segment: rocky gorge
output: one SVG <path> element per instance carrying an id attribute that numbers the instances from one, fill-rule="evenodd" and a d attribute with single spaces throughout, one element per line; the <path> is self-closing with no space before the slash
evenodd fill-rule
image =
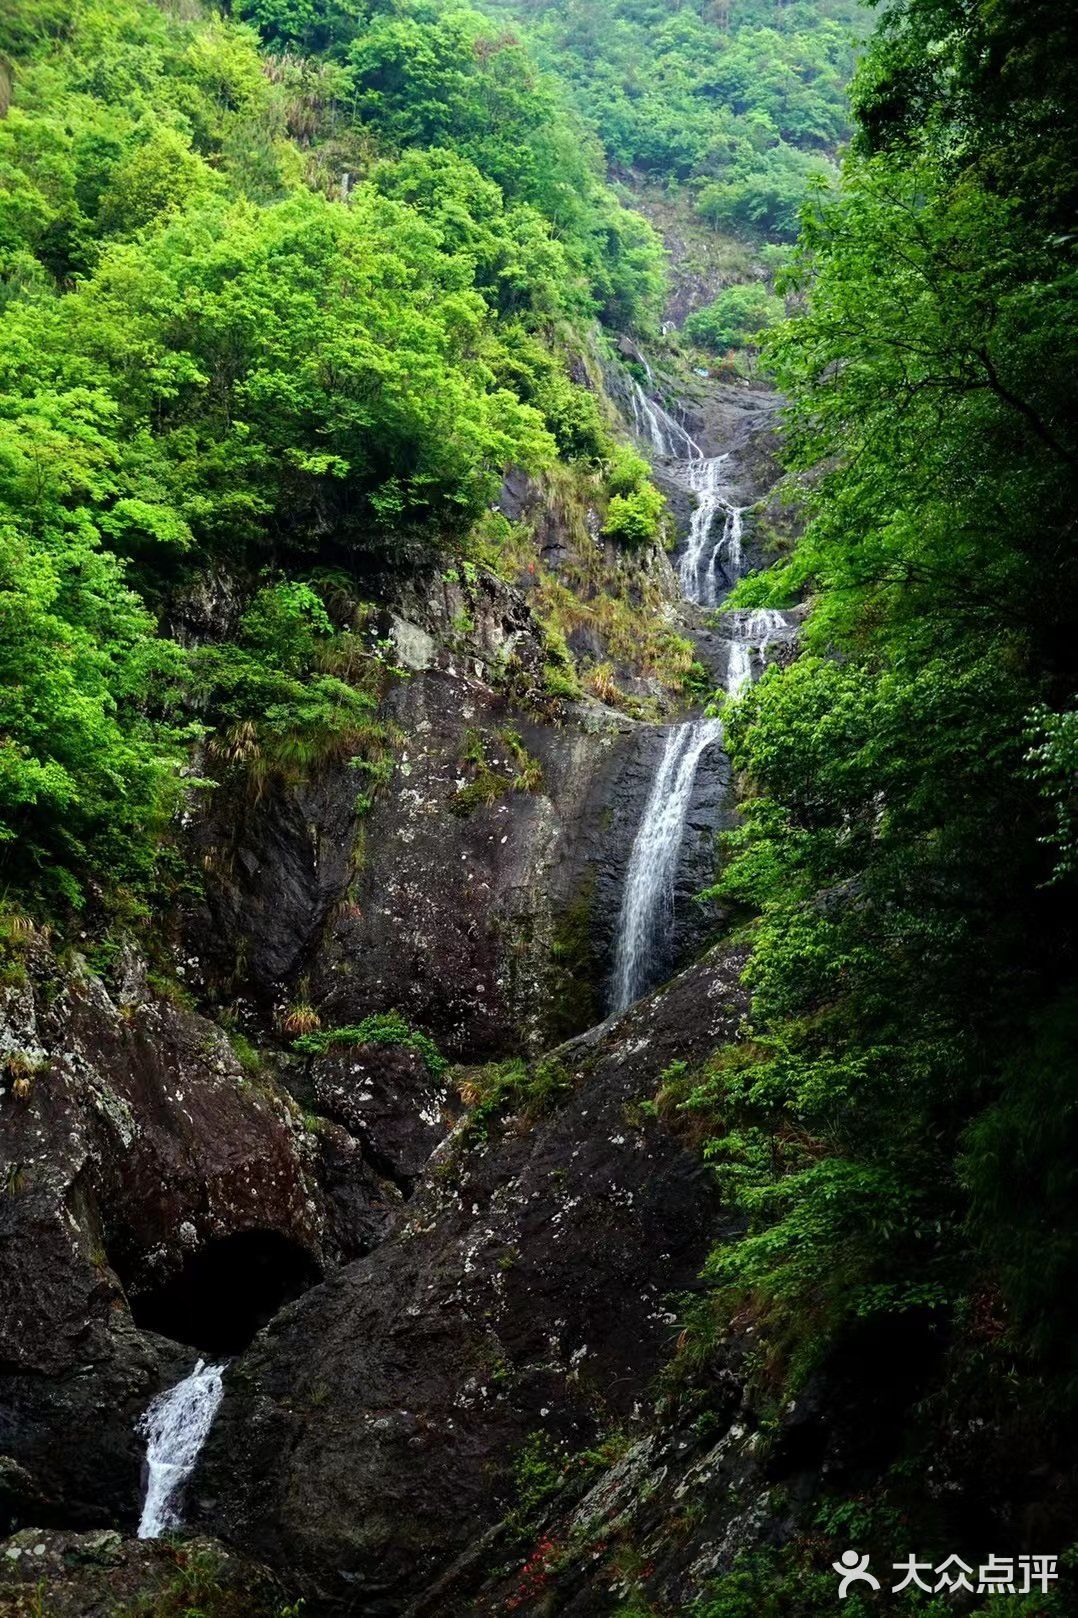
<path id="1" fill-rule="evenodd" d="M 347 756 L 257 797 L 225 795 L 189 819 L 184 837 L 209 879 L 172 926 L 170 981 L 135 950 L 100 966 L 59 963 L 45 940 L 26 940 L 23 981 L 5 991 L 3 1048 L 28 1075 L 24 1101 L 5 1109 L 4 1397 L 0 1417 L 7 1542 L 1 1610 L 21 1617 L 43 1580 L 56 1618 L 200 1597 L 254 1618 L 287 1610 L 377 1618 L 621 1613 L 686 1611 L 743 1554 L 786 1544 L 821 1483 L 867 1487 L 899 1452 L 903 1414 L 931 1383 L 945 1345 L 915 1324 L 892 1339 L 853 1341 L 776 1421 L 753 1389 L 753 1321 L 731 1320 L 700 1372 L 684 1373 L 707 1254 L 743 1234 L 744 1216 L 724 1202 L 677 1097 L 679 1080 L 743 1033 L 747 946 L 727 910 L 696 897 L 712 882 L 717 836 L 737 822 L 737 794 L 717 719 L 682 711 L 639 664 L 619 670 L 660 722 L 586 694 L 552 700 L 543 685 L 549 644 L 531 609 L 527 566 L 516 585 L 480 570 L 409 579 L 377 606 L 366 633 L 394 669 L 381 706 L 395 739 L 390 763 L 366 797 Z M 802 610 L 720 610 L 731 585 L 765 561 L 760 535 L 789 519 L 776 494 L 776 397 L 748 385 L 691 379 L 683 401 L 628 341 L 602 383 L 668 496 L 678 541 L 627 560 L 528 479 L 510 477 L 500 498 L 555 576 L 588 549 L 600 570 L 691 642 L 708 684 L 735 696 L 769 664 L 794 657 Z M 220 580 L 175 609 L 193 638 L 229 607 L 234 586 Z M 158 1484 L 147 1479 L 147 1408 L 172 1397 Z M 998 1468 L 1001 1434 L 985 1432 L 980 1448 L 969 1432 L 948 1466 Z M 143 1541 L 149 1487 L 166 1507 Z"/>
<path id="2" fill-rule="evenodd" d="M 1041 0 L 894 0 L 871 21 L 859 0 L 370 0 L 9 0 L 0 31 L 0 1618 L 947 1618 L 1067 1618 L 1078 1609 L 1076 1074 L 1075 358 L 1073 69 L 1067 17 Z"/>
<path id="3" fill-rule="evenodd" d="M 744 1007 L 738 949 L 718 945 L 687 967 L 722 917 L 694 901 L 712 877 L 715 835 L 736 813 L 729 767 L 719 745 L 698 747 L 676 810 L 663 903 L 641 967 L 643 990 L 683 967 L 664 991 L 611 1018 L 626 882 L 664 750 L 683 719 L 650 725 L 592 697 L 552 703 L 540 695 L 545 648 L 524 589 L 475 573 L 411 582 L 381 605 L 369 630 L 398 670 L 383 706 L 399 743 L 384 784 L 360 807 L 348 760 L 253 802 L 227 799 L 189 824 L 189 847 L 212 876 L 171 942 L 181 992 L 165 991 L 143 958 L 64 970 L 43 945 L 28 945 L 25 983 L 7 991 L 3 1043 L 33 1068 L 26 1104 L 6 1110 L 4 1496 L 10 1529 L 39 1529 L 134 1530 L 146 1484 L 141 1412 L 200 1355 L 227 1357 L 224 1399 L 186 1492 L 185 1518 L 284 1574 L 314 1608 L 374 1613 L 457 1611 L 491 1580 L 485 1546 L 500 1566 L 516 1554 L 514 1467 L 530 1443 L 565 1459 L 607 1443 L 641 1444 L 654 1379 L 670 1350 L 671 1296 L 692 1284 L 722 1211 L 690 1143 L 646 1111 L 665 1067 L 708 1049 L 735 1032 Z M 702 499 L 680 451 L 721 456 L 727 510 L 752 507 L 774 482 L 774 400 L 734 384 L 707 393 L 675 444 L 640 427 L 641 399 L 660 423 L 676 419 L 618 364 L 611 384 L 679 514 L 683 551 Z M 585 541 L 692 640 L 713 683 L 752 677 L 748 659 L 790 642 L 795 619 L 721 625 L 683 593 L 678 556 L 655 549 L 628 565 L 585 527 Z M 539 486 L 508 482 L 502 508 L 535 528 L 540 557 L 556 572 L 579 544 Z M 298 1059 L 275 1034 L 297 998 L 314 1007 L 321 1048 Z M 189 638 L 229 609 L 230 585 L 175 608 Z M 244 1033 L 238 1041 L 213 1016 L 225 986 Z M 704 514 L 711 555 L 723 546 L 723 518 L 714 499 Z M 756 557 L 750 539 L 727 563 L 724 589 Z M 14 1540 L 7 1575 L 43 1569 Z M 88 1567 L 129 1569 L 129 1559 L 87 1553 Z"/>

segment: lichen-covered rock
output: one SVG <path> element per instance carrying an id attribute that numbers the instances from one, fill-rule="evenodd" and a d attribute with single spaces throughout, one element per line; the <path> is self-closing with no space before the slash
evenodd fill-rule
<path id="1" fill-rule="evenodd" d="M 191 1540 L 179 1545 L 126 1539 L 112 1529 L 78 1533 L 33 1527 L 22 1530 L 0 1544 L 0 1618 L 89 1618 L 93 1615 L 155 1613 L 164 1618 L 197 1612 L 204 1618 L 272 1618 L 281 1611 L 285 1595 L 279 1582 L 266 1570 L 241 1559 L 211 1539 Z"/>
<path id="2" fill-rule="evenodd" d="M 326 1029 L 357 1024 L 370 1013 L 396 1011 L 433 1036 L 449 1055 L 470 1060 L 545 1047 L 601 1018 L 625 867 L 665 734 L 595 705 L 571 709 L 557 726 L 520 710 L 474 675 L 429 668 L 397 687 L 387 712 L 404 737 L 392 773 L 368 812 L 357 813 L 355 771 L 332 763 L 307 786 L 247 805 L 231 830 L 239 845 L 228 879 L 215 877 L 208 888 L 213 923 L 201 927 L 221 968 L 241 954 L 248 983 L 267 1009 L 286 1000 L 300 975 Z M 718 753 L 701 762 L 677 877 L 677 908 L 666 965 L 671 968 L 699 942 L 709 918 L 691 902 L 712 877 L 714 833 L 728 821 L 728 767 Z"/>
<path id="3" fill-rule="evenodd" d="M 369 1011 L 396 1010 L 434 1035 L 449 1054 L 469 1060 L 547 1044 L 602 1015 L 597 994 L 578 1004 L 578 978 L 585 972 L 601 990 L 602 922 L 589 909 L 597 868 L 602 868 L 612 787 L 635 751 L 636 727 L 612 714 L 590 728 L 545 726 L 519 714 L 481 683 L 436 672 L 408 683 L 397 695 L 393 714 L 408 737 L 393 777 L 375 803 L 366 826 L 367 861 L 355 884 L 356 905 L 333 917 L 312 975 L 325 1023 L 350 1023 Z"/>
<path id="4" fill-rule="evenodd" d="M 399 1011 L 462 1060 L 544 1048 L 602 1017 L 622 876 L 662 743 L 662 732 L 596 700 L 553 698 L 544 681 L 550 650 L 524 589 L 474 569 L 401 581 L 378 615 L 378 634 L 401 672 L 383 704 L 382 718 L 395 737 L 391 772 L 371 797 L 351 760 L 328 758 L 300 784 L 269 783 L 255 796 L 234 780 L 189 831 L 205 874 L 205 899 L 188 920 L 189 982 L 232 998 L 239 983 L 264 1018 L 280 1014 L 294 996 L 315 1001 L 325 1028 L 357 1023 L 372 1012 Z M 710 758 L 702 766 L 677 882 L 676 919 L 664 968 L 680 963 L 699 942 L 706 917 L 690 900 L 711 879 L 714 832 L 724 823 L 728 770 Z M 506 496 L 534 514 L 537 547 L 557 566 L 558 513 L 525 481 L 509 479 Z M 673 594 L 673 577 L 666 554 L 655 547 L 620 561 L 626 588 Z M 610 545 L 595 533 L 595 567 L 608 567 Z M 640 689 L 658 703 L 662 688 L 640 677 Z M 671 604 L 668 628 L 680 625 Z"/>
<path id="5" fill-rule="evenodd" d="M 313 1120 L 318 1150 L 317 1175 L 325 1206 L 325 1225 L 322 1244 L 325 1257 L 334 1263 L 346 1263 L 370 1250 L 381 1239 L 400 1210 L 403 1196 L 399 1181 L 400 1167 L 395 1165 L 396 1178 L 379 1172 L 361 1141 L 330 1119 Z"/>
<path id="6" fill-rule="evenodd" d="M 313 1093 L 320 1114 L 343 1125 L 352 1137 L 363 1145 L 366 1161 L 377 1165 L 395 1184 L 411 1184 L 453 1123 L 446 1110 L 451 1095 L 439 1073 L 432 1074 L 421 1052 L 396 1044 L 349 1043 L 331 1047 L 312 1062 Z"/>
<path id="7" fill-rule="evenodd" d="M 669 1297 L 692 1282 L 707 1246 L 724 1224 L 711 1175 L 669 1127 L 644 1108 L 671 1059 L 699 1057 L 735 1032 L 743 1007 L 739 953 L 716 951 L 617 1023 L 605 1024 L 553 1054 L 504 1099 L 497 1117 L 481 1109 L 436 1154 L 396 1236 L 286 1309 L 226 1378 L 226 1397 L 190 1494 L 221 1533 L 274 1564 L 291 1566 L 314 1597 L 339 1599 L 345 1612 L 397 1615 L 505 1516 L 516 1496 L 515 1467 L 529 1444 L 583 1451 L 614 1424 L 631 1430 L 641 1417 L 653 1374 L 669 1350 L 673 1320 Z"/>

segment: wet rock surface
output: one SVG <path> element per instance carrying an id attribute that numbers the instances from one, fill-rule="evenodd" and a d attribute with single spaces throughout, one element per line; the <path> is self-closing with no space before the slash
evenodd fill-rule
<path id="1" fill-rule="evenodd" d="M 92 1615 L 131 1614 L 142 1611 L 193 1612 L 211 1603 L 215 1618 L 274 1618 L 284 1602 L 284 1589 L 271 1573 L 244 1561 L 213 1540 L 190 1540 L 182 1546 L 127 1540 L 111 1530 L 78 1533 L 36 1528 L 23 1529 L 0 1544 L 0 1618 L 39 1618 L 46 1610 L 49 1618 L 88 1618 Z"/>
<path id="2" fill-rule="evenodd" d="M 393 697 L 393 716 L 407 736 L 393 777 L 377 798 L 365 828 L 368 859 L 355 884 L 355 906 L 331 922 L 311 976 L 327 1025 L 351 1022 L 371 1011 L 398 1010 L 458 1058 L 476 1058 L 549 1043 L 567 1009 L 557 1003 L 561 987 L 551 951 L 573 908 L 586 907 L 589 867 L 603 856 L 603 812 L 620 762 L 633 745 L 633 726 L 616 716 L 600 714 L 591 728 L 542 726 L 478 682 L 438 671 L 408 681 Z M 585 922 L 580 943 L 586 969 L 590 929 Z"/>
<path id="3" fill-rule="evenodd" d="M 514 1505 L 514 1464 L 529 1438 L 583 1450 L 611 1425 L 636 1422 L 671 1339 L 670 1297 L 693 1280 L 707 1244 L 724 1220 L 711 1177 L 690 1147 L 643 1107 L 672 1058 L 703 1054 L 735 1031 L 744 1006 L 739 955 L 718 950 L 616 1024 L 603 1025 L 555 1052 L 554 1097 L 534 1116 L 526 1087 L 497 1117 L 464 1126 L 437 1152 L 396 1236 L 289 1307 L 227 1375 L 225 1400 L 191 1489 L 207 1521 L 253 1554 L 294 1567 L 314 1599 L 373 1616 L 399 1614 Z"/>
<path id="4" fill-rule="evenodd" d="M 279 996 L 281 982 L 302 978 L 326 1029 L 356 1024 L 369 1014 L 396 1011 L 431 1034 L 449 1056 L 470 1060 L 544 1048 L 603 1016 L 624 869 L 662 745 L 664 728 L 632 721 L 597 703 L 570 705 L 560 724 L 542 723 L 472 675 L 427 668 L 399 685 L 387 710 L 404 737 L 392 775 L 363 817 L 355 814 L 356 775 L 342 764 L 283 805 L 268 798 L 244 822 L 242 856 L 213 920 L 219 936 L 232 939 L 264 1004 Z M 703 939 L 710 918 L 691 901 L 713 878 L 714 833 L 728 822 L 729 767 L 718 756 L 702 763 L 676 879 L 677 907 L 664 969 L 674 969 Z M 476 755 L 481 757 L 486 793 L 476 792 Z"/>
<path id="5" fill-rule="evenodd" d="M 401 592 L 385 623 L 403 673 L 386 700 L 384 716 L 400 738 L 389 779 L 367 804 L 356 806 L 362 781 L 348 760 L 328 763 L 298 788 L 271 787 L 256 801 L 231 793 L 191 835 L 208 874 L 206 903 L 190 918 L 188 981 L 225 996 L 240 977 L 265 1022 L 284 1006 L 297 985 L 317 1003 L 325 1028 L 353 1025 L 372 1013 L 397 1011 L 432 1035 L 450 1056 L 469 1059 L 542 1048 L 600 1018 L 625 841 L 643 808 L 658 731 L 594 701 L 552 702 L 541 686 L 544 646 L 523 594 L 489 576 L 465 584 L 438 579 Z M 704 780 L 679 886 L 682 895 L 702 887 L 703 843 L 718 824 L 719 785 Z M 698 914 L 683 906 L 670 960 L 683 959 L 700 935 Z"/>
<path id="6" fill-rule="evenodd" d="M 310 1284 L 323 1268 L 328 1216 L 316 1147 L 295 1107 L 265 1074 L 245 1075 L 222 1030 L 148 987 L 141 961 L 129 960 L 112 990 L 89 972 L 61 975 L 47 950 L 36 952 L 22 984 L 4 988 L 0 1040 L 8 1069 L 26 1069 L 23 1083 L 5 1085 L 0 1114 L 5 1192 L 0 1202 L 3 1260 L 0 1271 L 0 1451 L 15 1464 L 12 1511 L 17 1521 L 40 1500 L 56 1520 L 90 1524 L 132 1520 L 137 1513 L 142 1447 L 133 1425 L 152 1394 L 190 1365 L 196 1350 L 237 1347 L 291 1294 Z M 355 1199 L 363 1177 L 337 1167 Z"/>

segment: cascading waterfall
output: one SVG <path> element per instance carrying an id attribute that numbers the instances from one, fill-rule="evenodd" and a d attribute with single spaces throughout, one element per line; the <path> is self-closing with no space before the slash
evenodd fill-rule
<path id="1" fill-rule="evenodd" d="M 157 1538 L 182 1524 L 176 1503 L 181 1487 L 191 1473 L 212 1424 L 223 1395 L 223 1365 L 208 1365 L 200 1358 L 187 1378 L 155 1397 L 139 1421 L 138 1430 L 147 1437 L 147 1489 L 137 1535 L 143 1539 Z"/>
<path id="2" fill-rule="evenodd" d="M 650 398 L 634 378 L 630 378 L 630 396 L 634 429 L 638 437 L 647 441 L 658 457 L 671 460 L 684 459 L 692 461 L 702 458 L 702 450 L 688 432 L 656 401 Z"/>
<path id="3" fill-rule="evenodd" d="M 630 853 L 617 929 L 611 993 L 611 1011 L 621 1013 L 653 985 L 664 961 L 663 941 L 673 921 L 675 877 L 700 758 L 723 738 L 720 720 L 701 718 L 667 729 L 662 755 Z M 632 379 L 630 392 L 635 430 L 668 464 L 666 473 L 682 482 L 695 499 L 687 542 L 679 564 L 679 580 L 684 598 L 704 607 L 717 607 L 722 592 L 741 576 L 743 565 L 743 510 L 728 499 L 722 476 L 729 456 L 706 456 L 689 434 Z M 773 608 L 730 612 L 724 626 L 729 633 L 724 682 L 727 697 L 737 698 L 754 677 L 753 653 L 765 664 L 771 640 L 792 632 L 785 615 Z M 722 531 L 715 536 L 716 518 L 723 513 Z M 652 370 L 643 360 L 650 383 Z"/>
<path id="4" fill-rule="evenodd" d="M 729 643 L 728 657 L 725 676 L 725 690 L 728 697 L 735 700 L 752 680 L 751 648 L 746 641 L 734 640 Z"/>
<path id="5" fill-rule="evenodd" d="M 783 610 L 772 608 L 758 608 L 745 613 L 738 626 L 738 635 L 746 641 L 755 644 L 762 661 L 766 666 L 770 646 L 778 639 L 790 639 L 791 627 Z"/>
<path id="6" fill-rule="evenodd" d="M 684 465 L 685 483 L 696 499 L 686 546 L 679 565 L 679 579 L 685 599 L 704 606 L 715 606 L 718 601 L 719 588 L 718 569 L 721 563 L 726 583 L 738 577 L 742 567 L 743 508 L 734 507 L 722 493 L 721 472 L 727 456 L 692 459 Z M 724 514 L 723 528 L 718 541 L 713 540 L 714 519 L 721 510 Z"/>
<path id="7" fill-rule="evenodd" d="M 694 495 L 694 506 L 686 548 L 678 567 L 682 591 L 687 600 L 706 606 L 717 605 L 720 588 L 719 568 L 723 575 L 722 585 L 728 585 L 739 576 L 742 565 L 742 538 L 743 508 L 735 507 L 723 492 L 722 470 L 728 456 L 708 457 L 686 429 L 630 376 L 629 393 L 635 434 L 660 458 L 669 463 L 667 471 Z M 721 511 L 724 518 L 722 531 L 717 541 L 713 539 L 714 520 Z M 654 385 L 653 373 L 645 356 L 640 356 L 650 385 Z"/>
<path id="8" fill-rule="evenodd" d="M 660 939 L 672 920 L 676 866 L 699 761 L 705 750 L 721 739 L 721 723 L 715 719 L 698 719 L 668 728 L 661 760 L 634 841 L 626 877 L 619 920 L 612 990 L 612 1011 L 624 1011 L 650 986 Z"/>
<path id="9" fill-rule="evenodd" d="M 679 580 L 683 595 L 690 600 L 696 600 L 701 570 L 706 570 L 711 529 L 720 501 L 720 473 L 725 456 L 717 456 L 689 461 L 685 467 L 685 482 L 695 499 L 686 546 L 679 565 Z"/>
<path id="10" fill-rule="evenodd" d="M 760 608 L 748 610 L 734 610 L 724 614 L 722 629 L 729 636 L 727 660 L 726 688 L 728 695 L 736 696 L 753 677 L 752 659 L 754 654 L 759 658 L 761 667 L 766 667 L 771 647 L 777 643 L 788 643 L 796 636 L 796 624 L 784 610 L 772 608 Z"/>

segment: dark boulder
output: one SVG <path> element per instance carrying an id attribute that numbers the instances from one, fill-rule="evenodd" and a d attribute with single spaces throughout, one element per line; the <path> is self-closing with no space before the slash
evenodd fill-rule
<path id="1" fill-rule="evenodd" d="M 611 1424 L 632 1429 L 641 1416 L 652 1378 L 670 1348 L 674 1319 L 669 1298 L 691 1282 L 723 1219 L 710 1173 L 670 1127 L 644 1108 L 670 1060 L 699 1058 L 735 1031 L 744 1006 L 739 956 L 716 952 L 618 1022 L 601 1026 L 549 1056 L 494 1118 L 462 1125 L 433 1158 L 402 1226 L 387 1242 L 286 1309 L 226 1377 L 226 1397 L 190 1492 L 220 1533 L 275 1565 L 294 1569 L 311 1597 L 372 1618 L 399 1613 L 513 1507 L 515 1469 L 529 1443 L 583 1451 Z"/>
<path id="2" fill-rule="evenodd" d="M 63 976 L 46 950 L 32 952 L 24 982 L 3 989 L 0 1047 L 8 1079 L 0 1099 L 4 1186 L 0 1214 L 0 1453 L 9 1457 L 14 1520 L 23 1522 L 38 1500 L 52 1520 L 84 1525 L 131 1521 L 137 1512 L 143 1444 L 133 1425 L 153 1393 L 186 1371 L 196 1351 L 231 1352 L 242 1346 L 278 1308 L 322 1273 L 327 1220 L 317 1145 L 294 1105 L 266 1073 L 246 1074 L 221 1029 L 148 987 L 140 962 L 128 961 L 113 991 L 89 972 Z"/>
<path id="3" fill-rule="evenodd" d="M 25 1529 L 0 1544 L 0 1618 L 30 1618 L 47 1613 L 49 1618 L 89 1618 L 90 1614 L 201 1613 L 206 1618 L 273 1618 L 283 1610 L 284 1590 L 268 1571 L 246 1562 L 212 1540 L 192 1540 L 180 1545 L 124 1539 L 116 1531 L 63 1532 L 35 1527 Z"/>

